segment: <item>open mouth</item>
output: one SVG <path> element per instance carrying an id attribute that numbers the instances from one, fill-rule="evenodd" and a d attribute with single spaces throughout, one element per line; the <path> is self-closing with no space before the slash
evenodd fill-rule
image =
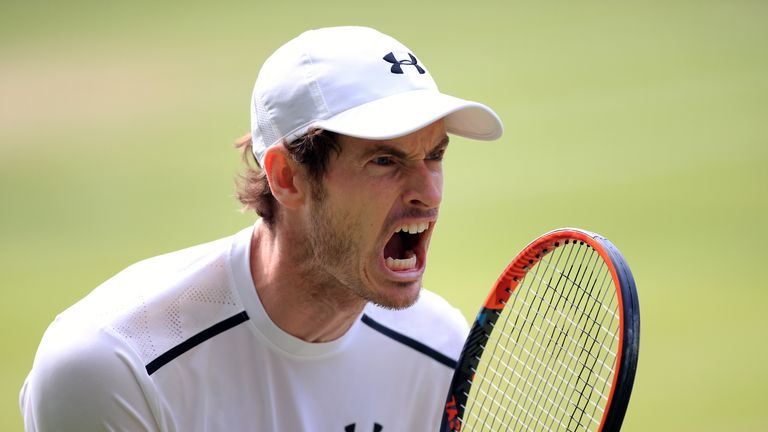
<path id="1" fill-rule="evenodd" d="M 412 270 L 417 268 L 418 262 L 417 254 L 421 251 L 422 240 L 424 236 L 424 232 L 429 228 L 429 222 L 417 222 L 419 223 L 406 224 L 399 227 L 391 237 L 385 246 L 383 252 L 386 266 L 391 270 L 398 271 Z"/>

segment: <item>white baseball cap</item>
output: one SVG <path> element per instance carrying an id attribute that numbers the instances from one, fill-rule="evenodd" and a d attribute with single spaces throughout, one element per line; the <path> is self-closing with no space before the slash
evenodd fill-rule
<path id="1" fill-rule="evenodd" d="M 405 46 L 391 37 L 367 27 L 334 27 L 307 31 L 282 46 L 266 60 L 255 83 L 251 104 L 251 129 L 254 155 L 262 166 L 266 149 L 283 141 L 290 142 L 307 133 L 310 128 L 318 128 L 358 138 L 381 140 L 397 138 L 416 131 L 442 118 L 449 133 L 479 140 L 495 140 L 501 136 L 503 127 L 499 117 L 487 106 L 440 93 L 426 66 Z"/>

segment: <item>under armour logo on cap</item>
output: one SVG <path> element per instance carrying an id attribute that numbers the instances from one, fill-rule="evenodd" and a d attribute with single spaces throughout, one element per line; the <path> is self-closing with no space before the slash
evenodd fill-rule
<path id="1" fill-rule="evenodd" d="M 384 60 L 392 64 L 390 69 L 391 73 L 398 74 L 403 74 L 402 65 L 411 66 L 415 67 L 419 74 L 423 74 L 427 72 L 421 67 L 417 64 L 417 60 L 413 54 L 407 53 L 411 60 L 397 60 L 393 52 L 391 52 L 383 57 Z"/>

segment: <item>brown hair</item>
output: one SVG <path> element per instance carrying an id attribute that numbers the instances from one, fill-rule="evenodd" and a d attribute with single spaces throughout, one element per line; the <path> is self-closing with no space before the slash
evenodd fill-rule
<path id="1" fill-rule="evenodd" d="M 243 210 L 251 210 L 256 212 L 263 220 L 268 227 L 272 228 L 278 215 L 278 202 L 274 197 L 269 186 L 266 174 L 252 153 L 252 143 L 251 134 L 247 133 L 235 142 L 235 147 L 240 151 L 241 157 L 245 165 L 245 169 L 236 182 L 236 191 L 238 199 L 243 205 Z M 341 149 L 334 132 L 313 128 L 308 133 L 293 141 L 284 145 L 293 159 L 304 166 L 313 187 L 312 192 L 317 195 L 322 190 L 320 186 L 322 178 L 326 171 L 331 152 L 339 153 Z"/>

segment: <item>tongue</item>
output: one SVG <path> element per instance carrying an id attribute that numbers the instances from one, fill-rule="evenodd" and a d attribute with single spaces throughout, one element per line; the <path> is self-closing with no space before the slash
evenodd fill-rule
<path id="1" fill-rule="evenodd" d="M 400 259 L 404 258 L 404 252 L 403 240 L 399 233 L 395 233 L 390 239 L 385 246 L 384 251 L 384 258 L 390 257 L 396 259 Z"/>

